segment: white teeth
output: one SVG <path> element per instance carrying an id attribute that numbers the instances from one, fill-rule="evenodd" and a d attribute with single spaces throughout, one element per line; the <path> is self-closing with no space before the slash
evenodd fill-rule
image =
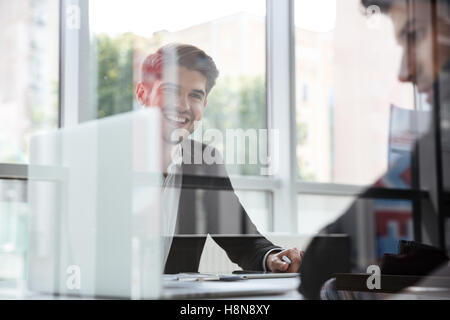
<path id="1" fill-rule="evenodd" d="M 167 119 L 183 124 L 187 122 L 187 119 L 181 118 L 176 116 L 170 115 L 166 115 Z"/>

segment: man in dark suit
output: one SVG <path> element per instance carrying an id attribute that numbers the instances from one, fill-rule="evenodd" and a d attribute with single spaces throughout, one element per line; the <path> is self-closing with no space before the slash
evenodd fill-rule
<path id="1" fill-rule="evenodd" d="M 141 80 L 136 87 L 136 99 L 142 106 L 160 108 L 163 120 L 163 137 L 167 148 L 163 156 L 167 167 L 163 195 L 163 224 L 165 273 L 192 272 L 198 271 L 202 251 L 208 234 L 225 250 L 230 260 L 245 270 L 253 270 L 281 272 L 298 272 L 302 253 L 297 249 L 283 249 L 273 244 L 260 234 L 248 216 L 235 194 L 218 151 L 211 147 L 192 140 L 188 136 L 194 132 L 197 123 L 201 120 L 207 104 L 207 96 L 213 87 L 218 76 L 218 71 L 214 62 L 205 52 L 191 45 L 170 44 L 163 47 L 146 58 L 142 66 Z M 205 156 L 215 161 L 205 161 Z"/>

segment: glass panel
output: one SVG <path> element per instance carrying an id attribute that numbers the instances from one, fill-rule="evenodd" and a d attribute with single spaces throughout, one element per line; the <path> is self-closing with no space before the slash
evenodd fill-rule
<path id="1" fill-rule="evenodd" d="M 389 166 L 396 145 L 391 142 L 396 137 L 391 126 L 392 122 L 403 124 L 409 115 L 394 113 L 399 108 L 410 110 L 414 108 L 414 94 L 410 83 L 399 83 L 397 74 L 401 64 L 402 48 L 396 43 L 392 21 L 385 15 L 378 14 L 372 17 L 367 17 L 359 0 L 340 1 L 332 0 L 309 1 L 305 0 L 295 0 L 296 87 L 297 125 L 298 134 L 297 141 L 298 172 L 301 179 L 309 181 L 363 185 L 371 184 L 385 172 Z"/>
<path id="2" fill-rule="evenodd" d="M 59 49 L 59 0 L 17 0 L 17 1 L 0 1 L 0 42 L 5 50 L 0 50 L 0 162 L 17 163 L 27 163 L 29 154 L 29 136 L 35 133 L 46 131 L 57 127 L 58 123 Z"/>
<path id="3" fill-rule="evenodd" d="M 149 54 L 154 53 L 162 46 L 171 43 L 182 43 L 196 46 L 211 56 L 217 66 L 220 74 L 214 87 L 207 99 L 208 103 L 203 117 L 202 130 L 197 130 L 195 139 L 205 138 L 223 152 L 226 147 L 226 141 L 212 141 L 206 137 L 205 132 L 209 129 L 217 129 L 225 139 L 227 129 L 249 129 L 256 130 L 266 128 L 265 85 L 265 0 L 213 2 L 206 0 L 197 0 L 188 2 L 177 0 L 163 1 L 112 1 L 99 0 L 89 2 L 92 55 L 92 72 L 97 80 L 93 90 L 95 94 L 91 106 L 97 118 L 141 108 L 140 104 L 135 98 L 135 87 L 140 80 L 142 63 Z M 230 174 L 260 175 L 259 166 L 250 164 L 248 159 L 245 165 L 228 166 Z M 248 157 L 248 152 L 244 142 L 238 142 L 236 148 Z M 109 14 L 105 16 L 104 9 L 107 5 Z M 119 20 L 112 17 L 121 16 Z M 125 10 L 128 15 L 122 15 Z"/>

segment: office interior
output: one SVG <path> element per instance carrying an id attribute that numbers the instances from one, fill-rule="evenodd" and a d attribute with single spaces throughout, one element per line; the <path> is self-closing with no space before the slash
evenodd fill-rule
<path id="1" fill-rule="evenodd" d="M 450 20 L 448 0 L 399 0 L 409 18 L 419 8 L 425 20 L 410 28 L 430 28 L 433 41 L 421 47 L 432 70 L 440 70 L 427 89 L 422 89 L 418 70 L 426 74 L 418 53 L 412 49 L 421 38 L 399 40 L 397 25 L 383 7 L 360 0 L 248 0 L 244 1 L 176 0 L 26 0 L 0 1 L 0 208 L 0 297 L 24 299 L 41 294 L 50 299 L 55 296 L 149 299 L 191 297 L 190 293 L 163 294 L 167 284 L 177 273 L 196 273 L 219 276 L 257 266 L 241 257 L 255 254 L 245 243 L 262 239 L 280 248 L 305 251 L 305 271 L 299 275 L 276 279 L 261 279 L 261 292 L 234 292 L 235 296 L 264 294 L 279 299 L 325 298 L 319 291 L 326 280 L 340 274 L 368 274 L 368 266 L 381 266 L 385 255 L 399 255 L 399 244 L 411 241 L 433 247 L 447 257 L 450 249 L 450 205 L 449 62 L 441 61 L 450 51 L 448 27 L 433 22 Z M 161 110 L 142 105 L 136 94 L 145 57 L 174 42 L 199 47 L 214 60 L 219 73 L 195 130 L 187 138 L 214 147 L 226 171 L 205 169 L 184 173 L 179 206 L 185 206 L 187 214 L 177 219 L 167 241 L 164 226 L 166 164 L 163 159 L 168 147 L 161 137 Z M 364 293 L 351 298 L 384 298 L 390 291 L 371 296 L 371 289 L 345 287 L 345 291 Z M 399 290 L 420 282 L 425 275 L 399 269 L 395 276 L 418 276 Z M 301 289 L 301 282 L 307 283 L 325 265 L 330 265 L 317 284 Z M 413 76 L 401 74 L 404 64 L 418 72 Z M 230 282 L 218 281 L 212 290 L 219 291 Z M 257 262 L 262 271 L 268 269 L 265 256 Z M 69 284 L 71 275 L 81 274 L 82 281 Z M 447 290 L 444 297 L 450 297 L 447 279 L 438 286 Z M 281 282 L 285 291 L 271 290 Z M 174 258 L 173 270 L 165 264 Z M 264 286 L 264 281 L 279 281 Z"/>

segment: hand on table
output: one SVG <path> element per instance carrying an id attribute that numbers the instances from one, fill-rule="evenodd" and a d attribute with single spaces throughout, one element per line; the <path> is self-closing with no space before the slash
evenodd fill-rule
<path id="1" fill-rule="evenodd" d="M 293 273 L 298 272 L 301 264 L 302 258 L 303 260 L 304 251 L 300 251 L 296 248 L 291 249 L 287 249 L 282 251 L 269 254 L 266 260 L 266 264 L 267 270 L 274 272 L 280 272 Z M 287 257 L 291 263 L 285 262 L 288 260 L 282 257 L 284 256 Z"/>

